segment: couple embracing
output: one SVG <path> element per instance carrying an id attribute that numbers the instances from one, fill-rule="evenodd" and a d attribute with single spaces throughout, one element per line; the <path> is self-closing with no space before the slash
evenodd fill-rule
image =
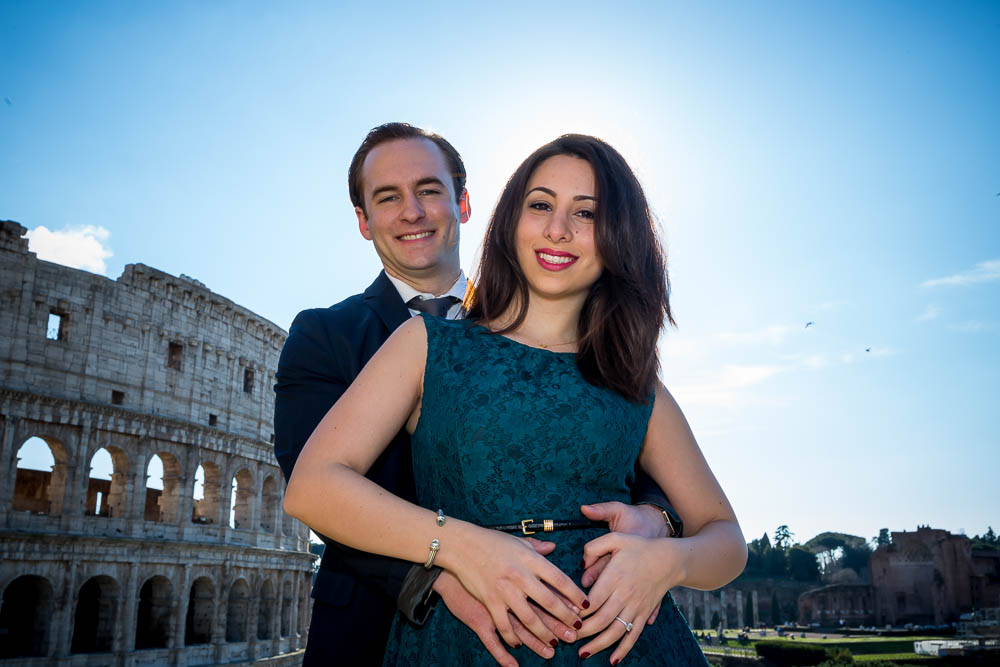
<path id="1" fill-rule="evenodd" d="M 467 289 L 459 258 L 459 227 L 472 215 L 461 155 L 442 137 L 400 122 L 373 128 L 359 148 L 349 168 L 349 188 L 362 236 L 372 241 L 385 269 L 367 290 L 332 307 L 301 312 L 292 326 L 279 363 L 275 415 L 275 453 L 288 481 L 284 509 L 324 537 L 327 547 L 313 591 L 314 605 L 305 662 L 311 664 L 453 665 L 610 663 L 707 664 L 668 591 L 675 586 L 715 589 L 740 574 L 747 552 L 734 512 L 703 457 L 677 404 L 658 379 L 657 340 L 670 314 L 666 263 L 644 193 L 628 164 L 614 148 L 594 137 L 567 134 L 534 151 L 511 176 L 489 221 L 474 289 Z"/>

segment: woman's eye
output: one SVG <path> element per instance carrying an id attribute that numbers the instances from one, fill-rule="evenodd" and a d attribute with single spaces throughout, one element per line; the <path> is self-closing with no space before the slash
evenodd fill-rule
<path id="1" fill-rule="evenodd" d="M 529 208 L 540 211 L 551 211 L 551 206 L 546 202 L 533 202 L 535 203 L 529 204 Z"/>
<path id="2" fill-rule="evenodd" d="M 585 210 L 578 211 L 576 215 L 580 218 L 584 219 L 588 222 L 592 222 L 594 218 L 594 212 L 590 210 L 584 209 Z"/>

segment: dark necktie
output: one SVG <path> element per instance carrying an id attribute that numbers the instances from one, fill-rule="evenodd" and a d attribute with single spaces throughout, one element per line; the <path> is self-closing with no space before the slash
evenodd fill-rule
<path id="1" fill-rule="evenodd" d="M 409 309 L 420 311 L 432 315 L 440 317 L 445 317 L 448 311 L 452 306 L 461 300 L 454 296 L 447 296 L 427 299 L 417 296 L 408 301 L 406 304 Z"/>

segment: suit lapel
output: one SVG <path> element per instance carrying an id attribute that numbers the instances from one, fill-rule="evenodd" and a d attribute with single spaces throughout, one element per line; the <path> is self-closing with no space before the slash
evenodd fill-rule
<path id="1" fill-rule="evenodd" d="M 376 279 L 364 292 L 364 301 L 380 318 L 388 330 L 392 332 L 412 316 L 403 302 L 398 292 L 383 270 Z"/>

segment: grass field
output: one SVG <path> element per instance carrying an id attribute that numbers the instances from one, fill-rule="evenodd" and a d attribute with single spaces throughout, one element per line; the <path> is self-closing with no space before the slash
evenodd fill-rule
<path id="1" fill-rule="evenodd" d="M 913 650 L 914 642 L 934 638 L 922 635 L 885 637 L 872 636 L 856 637 L 833 636 L 825 639 L 820 636 L 808 636 L 804 638 L 797 636 L 793 639 L 788 636 L 780 637 L 771 629 L 763 638 L 753 631 L 748 643 L 740 645 L 737 641 L 738 630 L 726 630 L 725 635 L 728 640 L 724 647 L 753 649 L 758 641 L 782 641 L 792 645 L 820 646 L 827 649 L 848 649 L 857 662 L 866 662 L 880 660 L 905 660 L 910 662 L 934 660 L 928 656 L 917 655 Z M 720 646 L 716 643 L 710 646 L 702 644 L 704 650 L 710 651 Z"/>

